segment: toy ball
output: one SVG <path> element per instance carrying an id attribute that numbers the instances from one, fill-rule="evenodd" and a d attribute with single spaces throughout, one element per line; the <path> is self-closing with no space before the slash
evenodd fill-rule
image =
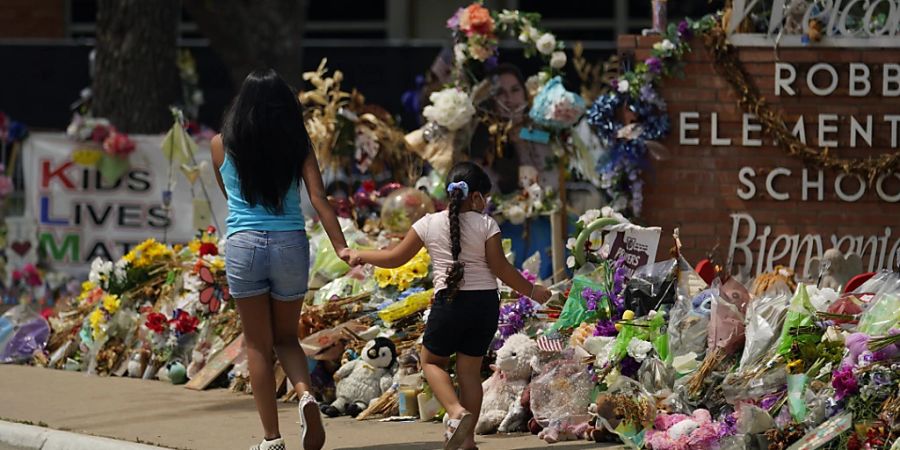
<path id="1" fill-rule="evenodd" d="M 405 187 L 396 190 L 389 194 L 382 205 L 381 214 L 381 222 L 385 230 L 391 233 L 404 233 L 411 228 L 414 223 L 427 214 L 435 211 L 434 205 L 430 197 L 422 191 L 414 188 Z"/>
<path id="2" fill-rule="evenodd" d="M 187 382 L 187 378 L 186 369 L 184 365 L 179 361 L 175 361 L 169 365 L 168 370 L 168 375 L 169 381 L 173 384 L 178 385 L 183 384 Z"/>

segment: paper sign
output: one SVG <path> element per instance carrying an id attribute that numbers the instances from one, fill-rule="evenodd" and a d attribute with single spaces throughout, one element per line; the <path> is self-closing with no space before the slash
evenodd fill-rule
<path id="1" fill-rule="evenodd" d="M 543 144 L 549 144 L 550 134 L 546 131 L 538 129 L 531 129 L 523 127 L 520 132 L 520 138 L 525 140 Z"/>
<path id="2" fill-rule="evenodd" d="M 212 210 L 209 202 L 201 198 L 195 198 L 193 201 L 193 227 L 198 230 L 206 228 L 213 223 L 212 220 Z"/>
<path id="3" fill-rule="evenodd" d="M 236 361 L 242 352 L 244 339 L 242 334 L 225 348 L 210 359 L 206 366 L 189 381 L 184 387 L 194 390 L 202 390 L 207 387 Z"/>
<path id="4" fill-rule="evenodd" d="M 788 448 L 788 450 L 814 450 L 819 448 L 836 438 L 846 431 L 849 430 L 852 424 L 852 414 L 847 412 L 831 418 L 818 426 Z"/>
<path id="5" fill-rule="evenodd" d="M 609 254 L 609 259 L 614 261 L 624 257 L 626 266 L 630 271 L 629 276 L 638 268 L 648 264 L 654 264 L 661 233 L 661 228 L 636 228 L 623 231 L 612 232 L 607 235 L 604 242 L 604 253 Z"/>

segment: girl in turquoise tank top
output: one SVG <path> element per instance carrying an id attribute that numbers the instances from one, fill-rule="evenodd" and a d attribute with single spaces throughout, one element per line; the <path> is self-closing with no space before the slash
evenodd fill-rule
<path id="1" fill-rule="evenodd" d="M 218 182 L 227 199 L 229 212 L 227 220 L 226 271 L 230 291 L 235 300 L 241 319 L 254 398 L 265 433 L 264 440 L 250 450 L 284 450 L 285 446 L 280 434 L 276 407 L 273 350 L 301 399 L 299 409 L 301 438 L 305 449 L 319 449 L 324 445 L 325 435 L 318 405 L 310 392 L 310 379 L 306 357 L 298 343 L 297 332 L 303 298 L 306 292 L 309 266 L 309 249 L 298 192 L 301 182 L 305 185 L 314 208 L 338 255 L 344 260 L 349 260 L 349 251 L 334 211 L 327 200 L 318 163 L 303 121 L 301 106 L 294 91 L 273 69 L 254 71 L 245 79 L 236 98 L 225 116 L 221 134 L 212 139 L 211 152 Z"/>

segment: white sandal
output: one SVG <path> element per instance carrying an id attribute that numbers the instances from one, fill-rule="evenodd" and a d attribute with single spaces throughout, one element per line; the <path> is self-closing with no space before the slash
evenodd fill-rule
<path id="1" fill-rule="evenodd" d="M 445 438 L 444 450 L 455 450 L 459 449 L 466 438 L 472 432 L 474 425 L 474 416 L 470 413 L 466 411 L 457 419 L 448 419 L 444 436 Z"/>
<path id="2" fill-rule="evenodd" d="M 324 446 L 325 438 L 325 432 L 318 403 L 308 391 L 303 393 L 299 403 L 298 410 L 300 421 L 300 433 L 302 445 L 304 450 L 319 450 Z M 309 434 L 311 426 L 318 428 L 318 433 Z"/>

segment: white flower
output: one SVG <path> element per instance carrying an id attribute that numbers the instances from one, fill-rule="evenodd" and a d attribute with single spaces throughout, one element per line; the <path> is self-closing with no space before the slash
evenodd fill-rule
<path id="1" fill-rule="evenodd" d="M 570 238 L 567 240 L 566 247 L 566 248 L 573 249 L 575 248 L 577 240 L 574 238 Z"/>
<path id="2" fill-rule="evenodd" d="M 476 111 L 468 94 L 455 88 L 448 88 L 431 94 L 430 99 L 432 105 L 426 106 L 423 113 L 426 118 L 452 131 L 458 130 L 468 124 Z"/>
<path id="3" fill-rule="evenodd" d="M 560 69 L 566 65 L 567 59 L 565 52 L 561 51 L 554 51 L 551 56 L 550 62 L 550 66 L 556 69 Z"/>
<path id="4" fill-rule="evenodd" d="M 525 209 L 521 205 L 515 204 L 507 209 L 505 216 L 511 223 L 516 225 L 524 223 L 527 217 Z"/>
<path id="5" fill-rule="evenodd" d="M 455 63 L 460 64 L 467 59 L 467 45 L 464 43 L 459 43 L 453 46 L 454 55 Z"/>
<path id="6" fill-rule="evenodd" d="M 666 39 L 664 41 L 658 42 L 653 45 L 653 49 L 659 51 L 671 51 L 675 49 L 675 46 L 670 40 Z"/>
<path id="7" fill-rule="evenodd" d="M 630 85 L 628 81 L 626 80 L 618 80 L 617 87 L 618 92 L 622 93 L 626 93 L 630 90 Z"/>
<path id="8" fill-rule="evenodd" d="M 92 261 L 89 276 L 90 281 L 95 284 L 100 284 L 101 280 L 106 279 L 109 275 L 113 268 L 113 263 L 110 261 L 103 261 L 99 256 Z"/>
<path id="9" fill-rule="evenodd" d="M 576 263 L 575 258 L 574 256 L 568 256 L 566 262 L 567 267 L 570 268 L 574 268 Z"/>
<path id="10" fill-rule="evenodd" d="M 545 55 L 550 55 L 556 48 L 556 40 L 554 35 L 550 33 L 544 33 L 536 42 L 536 47 L 539 52 Z"/>
<path id="11" fill-rule="evenodd" d="M 627 351 L 628 355 L 635 359 L 636 361 L 641 362 L 645 360 L 652 347 L 651 342 L 633 337 L 632 338 L 627 347 Z"/>
<path id="12" fill-rule="evenodd" d="M 591 209 L 586 211 L 579 217 L 578 221 L 582 223 L 585 227 L 601 217 L 601 211 L 597 209 Z"/>
<path id="13" fill-rule="evenodd" d="M 528 36 L 530 40 L 536 42 L 542 37 L 542 33 L 537 29 L 529 26 L 528 31 Z"/>
<path id="14" fill-rule="evenodd" d="M 509 10 L 505 9 L 497 15 L 500 23 L 506 24 L 510 24 L 514 23 L 518 20 L 519 14 L 517 10 Z"/>

